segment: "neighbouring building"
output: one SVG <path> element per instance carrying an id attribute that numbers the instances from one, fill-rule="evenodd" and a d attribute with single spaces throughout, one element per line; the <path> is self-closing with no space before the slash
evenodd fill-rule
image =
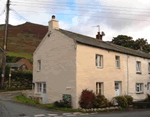
<path id="1" fill-rule="evenodd" d="M 47 33 L 35 51 L 33 55 L 33 81 L 35 84 L 34 96 L 42 98 L 42 103 L 51 103 L 61 100 L 63 94 L 70 94 L 72 97 L 72 104 L 74 109 L 79 107 L 78 103 L 82 90 L 85 89 L 93 90 L 96 94 L 100 93 L 106 96 L 110 100 L 114 97 L 120 95 L 125 95 L 125 94 L 133 96 L 134 100 L 139 100 L 145 98 L 147 93 L 150 89 L 150 55 L 145 53 L 134 50 L 106 42 L 102 41 L 102 36 L 99 31 L 95 38 L 90 37 L 69 31 L 59 28 L 59 24 L 55 17 L 56 16 L 52 16 Z"/>
<path id="2" fill-rule="evenodd" d="M 10 66 L 8 67 L 11 67 L 11 70 L 16 71 L 20 71 L 31 70 L 32 72 L 33 69 L 32 64 L 26 59 L 23 58 L 21 59 L 15 63 L 6 63 Z"/>
<path id="3" fill-rule="evenodd" d="M 7 63 L 7 64 L 11 69 L 13 71 L 23 71 L 27 70 L 27 67 L 25 63 L 21 62 L 16 62 L 18 63 Z"/>
<path id="4" fill-rule="evenodd" d="M 20 63 L 25 63 L 25 64 L 27 70 L 31 70 L 32 72 L 33 68 L 33 67 L 31 63 L 26 59 L 23 58 L 18 61 Z"/>

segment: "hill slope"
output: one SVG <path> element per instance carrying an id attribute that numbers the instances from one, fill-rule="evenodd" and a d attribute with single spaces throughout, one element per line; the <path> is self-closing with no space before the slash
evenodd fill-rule
<path id="1" fill-rule="evenodd" d="M 15 26 L 9 25 L 8 30 L 8 34 L 7 47 L 7 51 L 13 52 L 16 53 L 26 53 L 33 54 L 34 51 L 41 41 L 47 32 L 48 31 L 48 27 L 46 26 L 35 24 L 27 22 L 26 23 L 19 25 Z M 4 32 L 4 25 L 2 25 L 4 24 L 0 25 L 0 46 L 4 45 L 3 44 Z"/>

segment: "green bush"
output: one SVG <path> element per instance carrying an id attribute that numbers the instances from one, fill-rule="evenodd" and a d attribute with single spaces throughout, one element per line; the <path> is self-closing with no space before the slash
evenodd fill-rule
<path id="1" fill-rule="evenodd" d="M 114 97 L 114 98 L 120 107 L 121 106 L 123 108 L 127 107 L 128 106 L 128 102 L 126 98 L 123 96 L 116 96 L 118 97 Z"/>
<path id="2" fill-rule="evenodd" d="M 71 107 L 67 101 L 60 100 L 60 102 L 57 102 L 59 101 L 54 102 L 54 106 L 58 107 L 62 107 L 71 108 Z"/>
<path id="3" fill-rule="evenodd" d="M 95 95 L 93 91 L 92 90 L 88 90 L 86 89 L 82 91 L 79 101 L 79 104 L 81 108 L 89 109 L 94 107 L 94 104 L 96 96 Z"/>
<path id="4" fill-rule="evenodd" d="M 106 99 L 104 95 L 99 95 L 101 94 L 97 95 L 94 103 L 94 108 L 99 108 L 108 107 L 109 106 L 109 102 L 107 98 Z"/>
<path id="5" fill-rule="evenodd" d="M 12 74 L 11 79 L 22 78 L 26 79 L 24 78 L 32 80 L 32 76 L 33 78 L 32 73 L 33 72 L 26 71 L 22 72 L 24 71 L 15 71 L 10 74 Z"/>
<path id="6" fill-rule="evenodd" d="M 150 102 L 150 95 L 148 93 L 147 96 L 144 100 L 144 102 Z"/>
<path id="7" fill-rule="evenodd" d="M 132 105 L 133 103 L 133 97 L 129 95 L 128 95 L 123 96 L 127 99 L 128 105 Z"/>

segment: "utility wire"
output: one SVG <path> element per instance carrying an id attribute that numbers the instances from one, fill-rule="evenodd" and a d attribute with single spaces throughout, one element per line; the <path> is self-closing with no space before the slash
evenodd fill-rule
<path id="1" fill-rule="evenodd" d="M 19 3 L 23 4 L 21 3 L 28 4 L 36 4 L 40 3 L 41 5 L 41 1 L 42 3 L 45 2 L 45 4 L 54 3 L 54 4 L 65 5 L 70 4 L 68 5 L 81 6 L 87 6 L 85 7 L 89 6 L 93 6 L 96 7 L 94 6 L 101 7 L 109 7 L 110 9 L 110 7 L 114 8 L 118 8 L 131 9 L 137 9 L 146 10 L 150 10 L 150 9 L 136 8 L 130 7 L 126 7 L 120 6 L 122 7 L 114 6 L 102 5 L 98 5 L 94 4 L 96 5 L 89 3 L 91 4 L 84 4 L 80 3 L 79 5 L 79 3 L 75 3 L 75 4 L 72 2 L 52 2 L 52 1 L 48 3 L 48 1 L 43 1 L 44 0 L 36 2 L 35 0 L 35 2 L 31 1 L 33 2 L 29 1 L 26 0 L 26 3 L 25 1 L 21 1 L 17 2 L 19 1 L 15 2 L 15 1 L 11 3 Z"/>
<path id="2" fill-rule="evenodd" d="M 17 15 L 22 19 L 29 22 L 29 20 L 24 17 L 18 13 L 18 12 L 11 8 L 11 9 L 9 10 L 14 11 L 15 14 Z"/>
<path id="3" fill-rule="evenodd" d="M 101 16 L 93 16 L 93 15 L 91 16 L 99 19 L 106 18 L 114 19 L 123 20 L 128 20 L 141 21 L 150 21 L 150 20 L 148 20 L 136 19 L 122 18 L 111 17 Z M 77 14 L 68 14 L 62 13 L 58 13 L 56 14 L 63 15 L 68 15 L 79 16 L 84 17 L 82 16 L 86 17 L 90 17 L 89 16 Z M 35 11 L 21 11 L 20 9 L 20 12 L 37 12 Z M 53 13 L 55 12 L 51 13 L 51 14 L 55 14 Z M 48 12 L 43 12 L 46 13 Z M 38 11 L 37 13 L 39 13 Z M 49 11 L 49 13 L 50 13 L 50 12 Z"/>
<path id="4" fill-rule="evenodd" d="M 0 16 L 4 14 L 5 10 L 5 7 L 0 14 Z"/>
<path id="5" fill-rule="evenodd" d="M 146 14 L 147 15 L 141 14 L 134 14 L 136 13 L 132 14 L 126 13 L 116 12 L 106 11 L 103 10 L 99 11 L 89 11 L 89 13 L 100 13 L 97 15 L 105 13 L 111 13 L 111 15 L 114 14 L 125 15 L 129 15 L 134 16 L 132 15 L 145 16 L 150 17 L 150 15 Z M 83 11 L 87 13 L 87 10 L 81 10 L 79 11 Z M 59 8 L 50 8 L 52 9 L 56 9 L 56 10 Z M 70 9 L 66 9 L 65 10 L 69 10 L 70 12 Z M 64 9 L 58 9 L 60 10 L 64 10 Z M 38 11 L 41 12 L 43 11 Z M 45 9 L 44 7 L 43 9 Z M 19 11 L 21 11 L 20 9 Z M 49 13 L 48 11 L 47 13 Z M 41 9 L 42 9 L 42 8 L 41 7 Z M 75 10 L 74 9 L 74 11 L 75 11 Z M 32 11 L 31 10 L 31 12 L 32 12 Z"/>
<path id="6" fill-rule="evenodd" d="M 38 5 L 31 5 L 33 4 L 25 5 L 26 4 L 23 5 L 11 4 L 15 7 L 21 7 L 19 6 L 24 7 L 30 7 L 45 8 L 50 8 L 61 9 L 62 8 L 64 10 L 75 10 L 76 9 L 78 11 L 90 11 L 88 10 L 93 11 L 98 11 L 107 10 L 105 11 L 109 10 L 113 11 L 112 10 L 116 11 L 115 10 L 119 12 L 122 11 L 128 12 L 133 13 L 131 12 L 140 13 L 150 13 L 150 11 L 132 11 L 128 9 L 125 9 L 121 10 L 123 9 L 109 8 L 100 8 L 102 9 L 98 8 L 93 8 L 91 9 L 87 8 L 89 9 L 85 8 L 81 7 L 83 8 L 70 8 L 68 9 L 65 5 L 64 7 L 59 5 L 57 5 L 43 6 L 42 4 Z"/>
<path id="7" fill-rule="evenodd" d="M 14 5 L 23 6 L 36 6 L 34 7 L 38 6 L 37 7 L 41 6 L 45 6 L 46 8 L 46 6 L 50 7 L 54 6 L 65 7 L 70 7 L 78 9 L 87 9 L 85 8 L 90 9 L 101 9 L 99 10 L 103 9 L 108 9 L 113 10 L 111 9 L 115 10 L 124 11 L 128 11 L 132 12 L 131 11 L 138 12 L 142 12 L 146 11 L 144 12 L 149 12 L 150 9 L 139 9 L 137 7 L 137 10 L 135 9 L 132 10 L 130 9 L 125 8 L 127 9 L 121 9 L 117 7 L 111 7 L 113 8 L 109 7 L 107 8 L 107 6 L 100 6 L 96 8 L 97 7 L 92 7 L 91 5 L 89 6 L 83 6 L 85 7 L 81 6 L 76 6 L 66 5 L 68 4 L 64 5 L 60 4 L 58 5 L 53 3 L 43 4 L 42 3 L 36 4 L 28 3 L 24 3 L 22 4 L 10 4 L 14 6 Z M 141 11 L 139 10 L 143 10 Z"/>

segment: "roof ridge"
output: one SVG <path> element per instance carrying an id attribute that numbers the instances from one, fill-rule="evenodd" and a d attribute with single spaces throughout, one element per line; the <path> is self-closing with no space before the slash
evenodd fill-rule
<path id="1" fill-rule="evenodd" d="M 71 38 L 80 43 L 91 46 L 98 47 L 103 49 L 115 51 L 117 52 L 126 54 L 136 56 L 150 59 L 150 54 L 146 53 L 140 52 L 136 50 L 122 46 L 118 45 L 112 43 L 99 40 L 98 40 L 95 38 L 88 36 L 77 33 L 62 29 L 58 29 L 60 30 L 56 30 L 67 36 L 70 38 Z"/>
<path id="2" fill-rule="evenodd" d="M 59 29 L 65 31 L 76 34 L 82 36 L 83 36 L 94 39 L 97 41 L 99 41 L 95 39 L 97 38 L 92 37 L 82 34 L 75 32 L 70 31 L 62 29 Z"/>

